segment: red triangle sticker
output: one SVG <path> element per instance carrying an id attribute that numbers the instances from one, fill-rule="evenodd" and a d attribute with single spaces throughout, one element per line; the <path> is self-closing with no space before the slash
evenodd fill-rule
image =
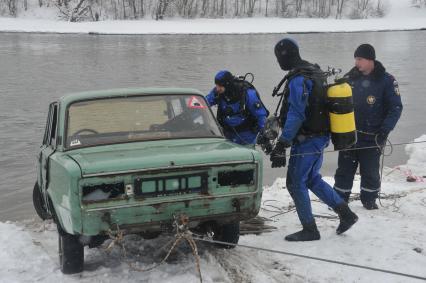
<path id="1" fill-rule="evenodd" d="M 195 96 L 192 96 L 189 101 L 188 104 L 188 108 L 191 108 L 202 109 L 206 108 L 206 105 L 202 102 L 203 101 Z"/>

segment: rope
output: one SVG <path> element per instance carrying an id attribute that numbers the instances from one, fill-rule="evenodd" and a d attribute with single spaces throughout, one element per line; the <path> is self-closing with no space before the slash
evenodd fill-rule
<path id="1" fill-rule="evenodd" d="M 333 260 L 317 257 L 294 253 L 283 251 L 269 249 L 240 244 L 237 244 L 220 241 L 210 239 L 206 239 L 198 237 L 193 238 L 198 241 L 213 243 L 238 247 L 267 252 L 285 255 L 297 257 L 314 260 L 330 263 L 353 267 L 368 270 L 379 272 L 396 275 L 405 277 L 410 278 L 422 280 L 426 281 L 426 277 L 418 276 L 405 273 L 397 272 L 368 266 L 349 263 L 341 261 Z"/>
<path id="2" fill-rule="evenodd" d="M 133 270 L 141 272 L 145 272 L 150 271 L 156 268 L 165 263 L 173 251 L 176 247 L 182 240 L 186 240 L 192 250 L 192 253 L 195 259 L 196 269 L 199 279 L 200 283 L 202 283 L 202 277 L 200 265 L 200 258 L 198 252 L 197 246 L 192 236 L 193 234 L 188 230 L 187 224 L 188 218 L 183 219 L 181 215 L 179 219 L 175 218 L 175 224 L 176 230 L 175 239 L 169 250 L 164 258 L 160 262 L 155 264 L 151 267 L 147 268 L 141 268 L 137 267 L 129 261 L 124 260 L 129 266 Z M 109 235 L 112 240 L 112 242 L 107 246 L 106 250 L 107 252 L 111 251 L 112 247 L 116 245 L 122 248 L 124 257 L 127 258 L 127 252 L 123 243 L 124 237 L 123 232 L 119 230 L 117 225 L 117 232 L 116 236 L 112 235 L 110 230 Z M 178 221 L 182 221 L 179 225 Z"/>
<path id="3" fill-rule="evenodd" d="M 330 153 L 348 151 L 352 151 L 368 149 L 374 149 L 381 148 L 380 146 L 374 145 L 375 146 L 357 147 L 344 149 L 338 150 L 329 150 L 310 152 L 287 155 L 290 156 L 288 157 L 295 156 L 314 155 L 319 154 Z M 426 143 L 426 141 L 420 141 L 416 142 L 408 142 L 396 143 L 388 145 L 387 144 L 383 146 L 383 148 L 388 147 L 392 148 L 392 152 L 394 146 L 400 146 L 404 145 L 417 144 Z"/>

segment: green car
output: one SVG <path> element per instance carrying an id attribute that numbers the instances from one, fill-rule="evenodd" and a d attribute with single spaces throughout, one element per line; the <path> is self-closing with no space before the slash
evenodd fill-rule
<path id="1" fill-rule="evenodd" d="M 38 176 L 33 193 L 33 201 L 37 214 L 43 219 L 53 218 L 58 227 L 60 267 L 63 273 L 77 273 L 83 271 L 84 259 L 84 246 L 94 247 L 100 245 L 111 233 L 140 234 L 146 238 L 152 238 L 165 231 L 171 231 L 174 217 L 181 215 L 189 216 L 189 227 L 199 232 L 213 234 L 216 240 L 237 244 L 239 237 L 239 222 L 257 216 L 260 206 L 262 191 L 262 158 L 260 153 L 252 148 L 237 145 L 226 140 L 201 92 L 191 89 L 141 88 L 137 89 L 123 89 L 78 93 L 65 96 L 50 104 L 43 142 L 38 157 Z"/>

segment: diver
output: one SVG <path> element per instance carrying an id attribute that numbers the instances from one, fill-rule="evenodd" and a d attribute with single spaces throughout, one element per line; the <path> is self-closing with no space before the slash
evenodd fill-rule
<path id="1" fill-rule="evenodd" d="M 217 119 L 224 131 L 225 137 L 232 142 L 243 145 L 250 145 L 255 146 L 257 134 L 263 130 L 267 116 L 270 114 L 262 102 L 258 93 L 252 84 L 243 78 L 235 77 L 227 70 L 222 70 L 217 73 L 214 80 L 215 86 L 206 97 L 209 106 L 217 105 Z"/>

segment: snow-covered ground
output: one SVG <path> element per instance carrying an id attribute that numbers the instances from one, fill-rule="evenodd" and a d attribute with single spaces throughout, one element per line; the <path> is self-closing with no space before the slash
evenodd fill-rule
<path id="1" fill-rule="evenodd" d="M 240 237 L 240 244 L 295 253 L 426 277 L 426 228 L 425 224 L 426 210 L 426 182 L 419 178 L 426 173 L 426 142 L 406 146 L 406 150 L 410 157 L 408 163 L 397 170 L 385 168 L 381 205 L 380 210 L 368 211 L 363 208 L 359 200 L 354 200 L 349 204 L 359 216 L 359 222 L 343 235 L 336 235 L 335 230 L 339 222 L 335 214 L 313 196 L 313 208 L 322 237 L 320 241 L 301 243 L 290 243 L 283 240 L 284 235 L 298 230 L 300 226 L 288 193 L 284 188 L 285 179 L 277 179 L 273 186 L 264 188 L 263 205 L 259 215 L 268 219 L 266 224 L 277 227 L 275 231 L 258 235 L 248 235 Z M 55 226 L 48 222 L 27 221 L 23 223 L 0 223 L 0 282 L 174 282 L 178 283 L 199 282 L 190 248 L 184 245 L 180 246 L 179 251 L 166 263 L 149 272 L 141 272 L 128 265 L 129 261 L 139 268 L 148 268 L 161 260 L 165 252 L 160 249 L 171 240 L 166 235 L 153 240 L 146 240 L 134 235 L 125 236 L 125 245 L 127 253 L 123 258 L 122 251 L 117 245 L 107 252 L 108 242 L 99 248 L 85 250 L 85 271 L 77 275 L 64 275 L 59 271 L 57 251 L 57 234 Z M 419 280 L 373 271 L 238 247 L 232 250 L 219 250 L 200 242 L 198 246 L 201 259 L 201 270 L 204 282 L 406 282 L 416 282 Z M 406 174 L 413 174 L 418 177 L 417 182 L 406 182 Z M 415 141 L 426 141 L 425 135 Z M 332 183 L 333 179 L 327 176 L 326 180 Z M 355 187 L 359 187 L 359 178 L 357 178 Z"/>
<path id="2" fill-rule="evenodd" d="M 35 32 L 58 33 L 131 34 L 233 34 L 266 33 L 313 32 L 344 32 L 422 29 L 426 28 L 426 9 L 411 7 L 411 0 L 389 0 L 390 10 L 385 18 L 357 20 L 341 19 L 342 20 L 330 19 L 296 18 L 296 19 L 273 18 L 218 19 L 168 19 L 161 21 L 148 20 L 126 21 L 108 21 L 73 23 L 55 20 L 55 12 L 51 10 L 43 11 L 35 10 L 18 19 L 10 18 L 0 18 L 0 31 L 9 32 Z"/>

